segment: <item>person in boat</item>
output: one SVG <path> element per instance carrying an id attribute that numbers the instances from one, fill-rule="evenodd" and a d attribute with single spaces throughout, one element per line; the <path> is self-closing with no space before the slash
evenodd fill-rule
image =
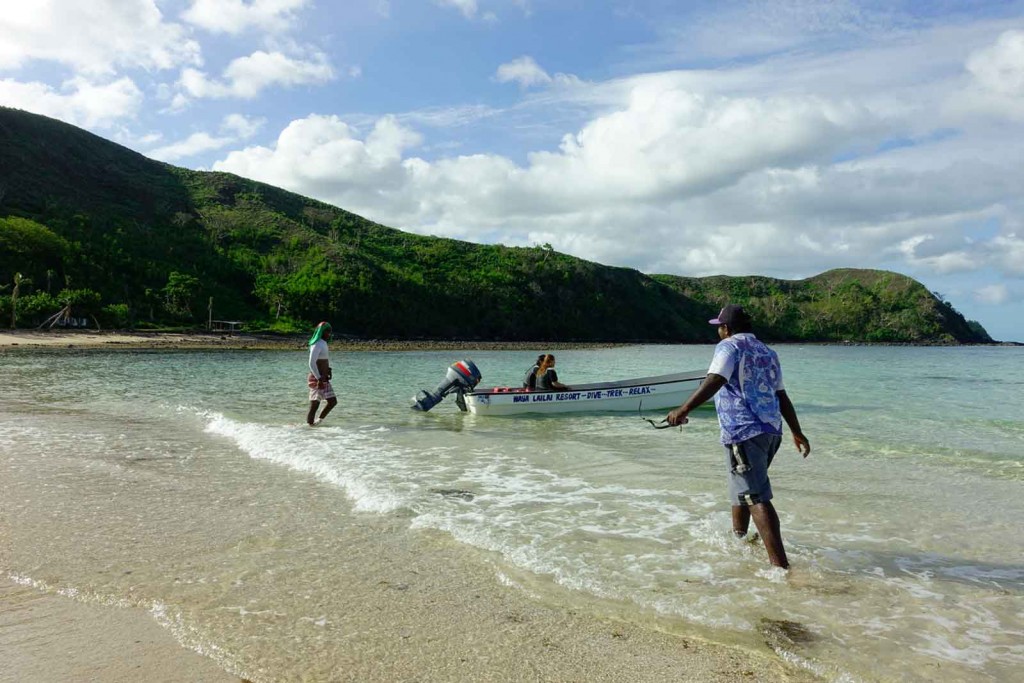
<path id="1" fill-rule="evenodd" d="M 526 373 L 524 377 L 523 388 L 528 390 L 532 390 L 536 389 L 537 371 L 544 359 L 546 354 L 539 354 L 536 361 Z"/>
<path id="2" fill-rule="evenodd" d="M 784 388 L 780 363 L 776 353 L 753 335 L 751 319 L 741 306 L 728 304 L 709 323 L 718 326 L 719 341 L 705 380 L 682 405 L 669 413 L 666 419 L 672 426 L 686 424 L 688 413 L 714 396 L 728 470 L 729 492 L 732 505 L 732 531 L 739 538 L 746 537 L 751 517 L 764 543 L 772 565 L 784 568 L 789 566 L 781 535 L 779 517 L 772 503 L 773 494 L 767 470 L 780 446 L 783 420 L 788 425 L 797 450 L 806 458 L 810 452 L 810 443 L 803 433 L 794 407 Z"/>
<path id="3" fill-rule="evenodd" d="M 331 384 L 332 372 L 329 361 L 329 351 L 327 342 L 332 338 L 332 326 L 326 322 L 321 322 L 317 326 L 308 343 L 309 353 L 307 385 L 309 389 L 309 406 L 306 420 L 309 425 L 313 425 L 325 418 L 338 402 Z M 316 414 L 320 404 L 327 401 L 317 420 Z"/>
<path id="4" fill-rule="evenodd" d="M 568 391 L 571 389 L 559 381 L 555 367 L 555 356 L 550 354 L 545 354 L 540 360 L 535 376 L 536 383 L 535 388 L 539 390 L 547 390 Z"/>

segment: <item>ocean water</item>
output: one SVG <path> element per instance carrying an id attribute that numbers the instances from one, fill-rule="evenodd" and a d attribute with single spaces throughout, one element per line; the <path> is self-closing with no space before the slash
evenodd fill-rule
<path id="1" fill-rule="evenodd" d="M 340 404 L 322 426 L 306 427 L 305 355 L 301 352 L 12 351 L 0 356 L 0 575 L 75 599 L 146 607 L 186 645 L 220 659 L 227 667 L 272 679 L 311 676 L 334 667 L 330 616 L 355 558 L 340 566 L 346 534 L 380 521 L 463 556 L 531 600 L 770 652 L 829 681 L 1012 681 L 1024 664 L 1024 348 L 930 348 L 779 345 L 785 380 L 814 452 L 804 461 L 786 436 L 770 472 L 792 571 L 770 569 L 763 547 L 732 538 L 715 412 L 700 409 L 683 429 L 654 430 L 636 414 L 482 417 L 460 413 L 450 398 L 425 415 L 408 409 L 415 391 L 435 388 L 454 359 L 473 358 L 488 384 L 515 384 L 539 351 L 333 353 L 332 363 Z M 637 346 L 559 351 L 559 376 L 568 384 L 705 368 L 712 346 Z"/>

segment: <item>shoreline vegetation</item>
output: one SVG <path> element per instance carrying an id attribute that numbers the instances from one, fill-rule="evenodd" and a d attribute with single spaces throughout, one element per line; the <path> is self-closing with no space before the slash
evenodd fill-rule
<path id="1" fill-rule="evenodd" d="M 30 348 L 36 350 L 68 348 L 83 350 L 88 349 L 163 350 L 175 351 L 190 350 L 305 350 L 307 343 L 307 335 L 292 335 L 208 332 L 204 331 L 176 332 L 124 330 L 0 330 L 0 351 Z M 392 339 L 360 338 L 337 335 L 331 342 L 332 349 L 341 352 L 456 351 L 466 350 L 519 351 L 613 348 L 644 344 L 702 344 L 695 342 L 636 341 L 632 342 L 520 341 L 439 339 Z M 887 346 L 1024 346 L 1021 342 L 1008 341 L 985 343 L 869 342 L 855 341 L 807 342 L 796 341 L 784 342 L 768 340 L 774 345 Z M 710 345 L 715 342 L 709 340 L 703 344 Z"/>
<path id="2" fill-rule="evenodd" d="M 306 335 L 284 335 L 210 332 L 154 332 L 130 330 L 0 330 L 0 351 L 21 349 L 50 350 L 61 348 L 86 349 L 166 350 L 171 351 L 241 350 L 268 351 L 306 350 Z M 460 351 L 464 350 L 521 351 L 609 348 L 647 344 L 694 344 L 713 345 L 715 341 L 692 342 L 637 341 L 633 342 L 531 341 L 513 341 L 454 339 L 365 339 L 340 335 L 331 340 L 331 349 L 342 352 L 377 351 Z M 865 342 L 861 341 L 783 342 L 769 340 L 772 345 L 798 344 L 804 346 L 818 345 L 829 346 L 1024 346 L 1021 342 L 1007 341 L 983 343 L 929 342 Z"/>

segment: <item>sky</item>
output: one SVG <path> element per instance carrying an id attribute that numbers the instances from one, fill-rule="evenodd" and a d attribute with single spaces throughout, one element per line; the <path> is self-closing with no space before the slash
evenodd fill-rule
<path id="1" fill-rule="evenodd" d="M 797 280 L 837 267 L 887 269 L 915 277 L 1000 340 L 1024 341 L 1024 1 L 708 0 L 18 0 L 0 0 L 0 103 L 64 120 L 159 160 L 194 169 L 232 172 L 322 200 L 383 224 L 416 233 L 513 246 L 543 245 L 599 263 L 679 275 L 758 275 Z"/>

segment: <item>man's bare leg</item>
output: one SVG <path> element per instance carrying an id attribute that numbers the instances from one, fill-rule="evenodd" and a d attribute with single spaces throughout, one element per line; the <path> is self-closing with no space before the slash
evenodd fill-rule
<path id="1" fill-rule="evenodd" d="M 336 406 L 338 402 L 337 398 L 333 397 L 328 399 L 326 405 L 320 414 L 320 420 L 322 421 L 332 409 Z"/>
<path id="2" fill-rule="evenodd" d="M 779 518 L 773 504 L 770 501 L 749 506 L 749 515 L 753 518 L 755 525 L 763 540 L 772 565 L 788 569 L 789 565 L 782 541 Z"/>
<path id="3" fill-rule="evenodd" d="M 319 405 L 319 401 L 310 401 L 309 409 L 307 415 L 307 422 L 309 425 L 313 425 L 315 420 L 316 412 Z"/>
<path id="4" fill-rule="evenodd" d="M 732 524 L 733 532 L 736 536 L 741 538 L 746 535 L 749 526 L 750 518 L 750 514 L 748 506 L 742 505 L 732 505 Z"/>

